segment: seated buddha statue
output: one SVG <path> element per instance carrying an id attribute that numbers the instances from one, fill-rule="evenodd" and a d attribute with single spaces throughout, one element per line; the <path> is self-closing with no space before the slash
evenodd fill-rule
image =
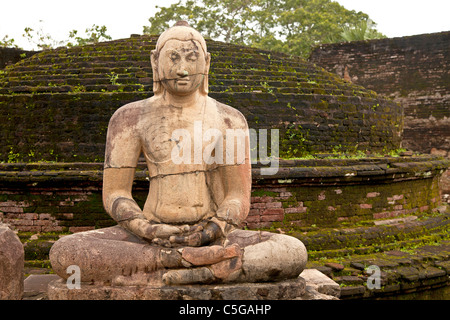
<path id="1" fill-rule="evenodd" d="M 50 258 L 53 270 L 64 279 L 68 278 L 67 268 L 72 265 L 80 267 L 81 282 L 100 283 L 111 285 L 150 285 L 154 284 L 171 285 L 273 281 L 297 278 L 305 267 L 307 259 L 306 249 L 301 241 L 289 235 L 242 229 L 243 223 L 249 213 L 251 189 L 251 163 L 249 157 L 248 125 L 245 118 L 239 111 L 208 96 L 208 76 L 211 58 L 204 39 L 199 32 L 183 22 L 179 22 L 161 34 L 151 55 L 154 96 L 124 105 L 113 114 L 108 125 L 103 176 L 103 202 L 106 212 L 117 222 L 115 226 L 72 234 L 61 238 L 51 247 Z M 138 161 L 143 153 L 149 172 L 149 194 L 142 209 L 132 197 L 132 186 Z M 236 132 L 244 133 L 244 139 L 238 140 Z"/>

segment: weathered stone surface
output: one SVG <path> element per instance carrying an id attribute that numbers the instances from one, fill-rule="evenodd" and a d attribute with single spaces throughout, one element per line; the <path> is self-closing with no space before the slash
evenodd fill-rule
<path id="1" fill-rule="evenodd" d="M 339 298 L 340 294 L 340 286 L 334 281 L 325 275 L 317 269 L 305 269 L 300 276 L 306 280 L 307 285 L 313 287 L 317 291 L 322 294 Z"/>
<path id="2" fill-rule="evenodd" d="M 410 281 L 415 281 L 419 280 L 419 271 L 416 269 L 417 268 L 404 266 L 405 267 L 400 267 L 395 270 L 400 274 L 403 279 Z"/>
<path id="3" fill-rule="evenodd" d="M 80 289 L 68 289 L 65 280 L 60 279 L 50 282 L 48 288 L 48 296 L 50 300 L 181 300 L 289 300 L 301 298 L 305 294 L 306 286 L 306 281 L 302 277 L 292 280 L 287 280 L 278 282 L 258 283 L 225 284 L 213 285 L 190 285 L 168 286 L 105 286 L 82 283 Z"/>
<path id="4" fill-rule="evenodd" d="M 445 270 L 430 266 L 428 266 L 428 267 L 424 269 L 424 272 L 425 278 L 432 278 L 444 276 L 446 275 L 446 271 Z"/>
<path id="5" fill-rule="evenodd" d="M 350 285 L 361 284 L 365 281 L 361 278 L 356 276 L 340 276 L 333 279 L 339 283 L 348 284 Z"/>
<path id="6" fill-rule="evenodd" d="M 363 270 L 365 269 L 365 265 L 361 263 L 357 262 L 352 262 L 350 263 L 351 267 L 352 267 L 356 269 Z"/>
<path id="7" fill-rule="evenodd" d="M 361 285 L 359 286 L 347 286 L 341 287 L 341 297 L 356 296 L 362 296 L 365 292 L 365 287 Z"/>
<path id="8" fill-rule="evenodd" d="M 344 266 L 343 265 L 338 263 L 330 262 L 325 264 L 326 266 L 331 268 L 336 271 L 340 271 L 344 269 Z"/>
<path id="9" fill-rule="evenodd" d="M 448 74 L 449 66 L 448 60 L 450 31 L 439 33 L 425 34 L 399 38 L 380 39 L 363 42 L 356 42 L 322 45 L 311 54 L 311 60 L 329 71 L 333 71 L 340 75 L 345 76 L 354 83 L 388 96 L 404 106 L 405 119 L 402 146 L 411 150 L 439 155 L 443 157 L 450 157 L 450 129 L 449 86 L 444 75 Z M 448 170 L 441 183 L 445 194 L 450 192 L 450 183 Z M 417 75 L 426 73 L 430 76 L 425 78 Z"/>
<path id="10" fill-rule="evenodd" d="M 166 285 L 192 285 L 216 283 L 251 283 L 296 279 L 306 266 L 307 250 L 299 239 L 287 235 L 241 229 L 250 209 L 251 184 L 250 135 L 246 119 L 239 111 L 208 96 L 208 79 L 211 57 L 202 34 L 180 21 L 159 36 L 155 49 L 150 51 L 154 96 L 121 106 L 111 117 L 107 131 L 103 177 L 102 198 L 104 210 L 119 224 L 117 226 L 72 234 L 56 241 L 49 254 L 53 270 L 64 279 L 68 279 L 67 268 L 75 264 L 80 270 L 80 281 L 98 283 L 131 282 L 145 286 L 149 284 L 148 277 L 159 276 Z M 142 153 L 146 161 L 150 182 L 148 196 L 143 207 L 139 206 L 132 194 L 136 168 Z M 267 210 L 269 215 L 283 213 L 280 201 L 278 206 Z M 213 140 L 208 145 L 201 143 Z"/>
<path id="11" fill-rule="evenodd" d="M 438 268 L 442 268 L 441 269 L 446 271 L 449 275 L 450 273 L 450 261 L 437 261 L 439 262 L 435 262 L 435 264 Z"/>
<path id="12" fill-rule="evenodd" d="M 23 300 L 43 300 L 47 298 L 47 289 L 49 282 L 60 279 L 57 275 L 53 274 L 30 274 L 24 281 L 24 291 Z"/>
<path id="13" fill-rule="evenodd" d="M 23 281 L 24 257 L 24 253 L 23 246 L 16 234 L 6 225 L 0 222 L 0 300 L 19 300 L 22 298 L 24 289 Z"/>

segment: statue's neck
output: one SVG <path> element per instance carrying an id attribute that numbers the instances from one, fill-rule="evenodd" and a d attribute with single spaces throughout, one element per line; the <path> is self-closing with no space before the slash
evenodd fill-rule
<path id="1" fill-rule="evenodd" d="M 206 97 L 207 96 L 202 95 L 198 90 L 193 93 L 194 94 L 187 95 L 183 95 L 183 96 L 171 94 L 170 93 L 166 91 L 164 95 L 163 94 L 163 98 L 166 104 L 179 108 L 201 108 L 204 104 Z"/>

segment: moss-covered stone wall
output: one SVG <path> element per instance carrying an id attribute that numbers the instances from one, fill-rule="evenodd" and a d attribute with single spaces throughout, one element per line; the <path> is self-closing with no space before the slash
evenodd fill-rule
<path id="1" fill-rule="evenodd" d="M 39 161 L 82 162 L 103 161 L 105 140 L 108 121 L 114 111 L 124 104 L 152 96 L 152 71 L 149 59 L 150 52 L 155 46 L 156 37 L 143 36 L 68 49 L 63 48 L 39 53 L 12 66 L 8 66 L 0 75 L 0 137 L 3 142 L 0 146 L 0 162 L 32 162 Z M 282 157 L 298 157 L 306 154 L 367 151 L 383 153 L 400 147 L 403 124 L 403 110 L 398 104 L 377 96 L 374 92 L 346 82 L 337 76 L 299 58 L 251 48 L 207 41 L 212 60 L 209 81 L 211 97 L 239 109 L 248 120 L 251 129 L 267 129 L 276 128 L 280 130 L 280 152 Z"/>
<path id="2" fill-rule="evenodd" d="M 449 72 L 450 50 L 450 31 L 445 32 L 419 35 L 397 38 L 322 45 L 316 48 L 311 55 L 309 60 L 355 84 L 361 85 L 382 95 L 386 96 L 403 105 L 405 114 L 403 146 L 412 150 L 424 153 L 434 153 L 450 157 L 450 76 Z"/>
<path id="3" fill-rule="evenodd" d="M 8 48 L 0 47 L 0 70 L 5 68 L 7 65 L 11 65 L 16 63 L 21 60 L 29 57 L 33 55 L 38 52 L 32 51 L 28 51 L 20 49 L 14 48 Z"/>
<path id="4" fill-rule="evenodd" d="M 312 227 L 335 227 L 434 211 L 441 203 L 438 178 L 450 163 L 435 157 L 401 157 L 397 158 L 375 158 L 363 160 L 329 159 L 282 161 L 279 172 L 272 176 L 262 176 L 258 167 L 253 168 L 253 183 L 251 209 L 244 226 L 251 228 L 281 228 L 286 232 L 307 230 Z M 30 232 L 74 232 L 114 225 L 115 223 L 103 210 L 101 195 L 102 164 L 65 163 L 50 164 L 0 164 L 0 218 L 18 230 Z M 136 173 L 133 195 L 142 207 L 149 191 L 145 164 Z"/>
<path id="5" fill-rule="evenodd" d="M 244 224 L 244 228 L 268 230 L 272 232 L 289 234 L 298 238 L 306 245 L 308 252 L 308 268 L 316 268 L 325 273 L 341 285 L 342 298 L 380 297 L 386 295 L 418 291 L 448 284 L 448 252 L 450 215 L 441 204 L 439 193 L 439 177 L 450 163 L 436 156 L 404 156 L 400 157 L 344 158 L 318 158 L 306 160 L 281 160 L 279 170 L 274 176 L 263 176 L 258 165 L 252 169 L 253 183 L 250 214 Z M 25 257 L 30 266 L 50 266 L 48 260 L 49 251 L 54 242 L 64 234 L 111 226 L 116 223 L 104 212 L 101 199 L 102 163 L 11 163 L 0 165 L 0 220 L 9 224 L 15 229 L 24 245 Z M 142 206 L 147 194 L 148 183 L 145 164 L 141 164 L 136 173 L 133 194 L 138 203 Z M 381 289 L 371 290 L 366 285 L 368 275 L 364 268 L 371 265 L 381 267 Z"/>

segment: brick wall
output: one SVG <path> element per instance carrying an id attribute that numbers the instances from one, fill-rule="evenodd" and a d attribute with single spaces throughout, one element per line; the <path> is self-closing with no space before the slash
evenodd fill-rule
<path id="1" fill-rule="evenodd" d="M 275 187 L 272 185 L 268 187 L 256 187 L 252 190 L 254 195 L 267 193 L 269 195 L 253 196 L 250 212 L 245 224 L 250 228 L 273 227 L 287 230 L 310 226 L 325 227 L 337 227 L 343 222 L 369 221 L 396 217 L 429 211 L 435 211 L 440 202 L 439 188 L 437 179 L 427 179 L 419 181 L 396 182 L 391 184 L 331 186 L 313 187 L 291 186 L 287 183 Z"/>
<path id="2" fill-rule="evenodd" d="M 0 70 L 5 68 L 8 65 L 12 65 L 25 58 L 27 58 L 35 54 L 37 52 L 31 51 L 26 51 L 21 49 L 11 48 L 4 48 L 0 47 Z"/>
<path id="3" fill-rule="evenodd" d="M 361 85 L 378 93 L 386 96 L 403 105 L 405 116 L 402 146 L 423 153 L 432 153 L 450 157 L 450 64 L 450 31 L 438 33 L 426 34 L 406 37 L 324 45 L 317 47 L 311 55 L 309 60 L 353 83 Z M 450 192 L 450 181 L 446 173 L 445 191 Z"/>
<path id="4" fill-rule="evenodd" d="M 149 57 L 157 38 L 143 36 L 86 46 L 45 51 L 6 69 L 4 73 L 0 73 L 0 137 L 0 161 L 21 162 L 51 161 L 70 162 L 103 162 L 108 121 L 115 110 L 129 102 L 152 97 L 152 71 Z M 338 77 L 299 58 L 256 49 L 208 41 L 208 49 L 212 56 L 209 87 L 211 97 L 236 108 L 242 112 L 253 129 L 279 129 L 280 156 L 292 158 L 314 153 L 349 152 L 361 151 L 382 152 L 399 149 L 403 125 L 403 109 L 396 103 L 379 97 L 373 92 L 344 81 Z M 111 80 L 112 75 L 118 76 L 116 80 Z"/>
<path id="5" fill-rule="evenodd" d="M 325 227 L 337 226 L 344 223 L 382 219 L 434 211 L 441 204 L 438 178 L 448 166 L 450 162 L 431 156 L 403 158 L 384 158 L 360 160 L 323 159 L 282 161 L 278 173 L 273 176 L 261 176 L 259 168 L 253 168 L 253 183 L 250 213 L 244 225 L 250 228 L 280 228 L 284 230 L 299 229 L 312 226 Z M 102 164 L 63 164 L 0 164 L 0 217 L 3 222 L 22 232 L 75 232 L 114 225 L 116 223 L 104 212 L 101 195 Z M 137 171 L 132 194 L 142 208 L 149 188 L 144 165 Z"/>

